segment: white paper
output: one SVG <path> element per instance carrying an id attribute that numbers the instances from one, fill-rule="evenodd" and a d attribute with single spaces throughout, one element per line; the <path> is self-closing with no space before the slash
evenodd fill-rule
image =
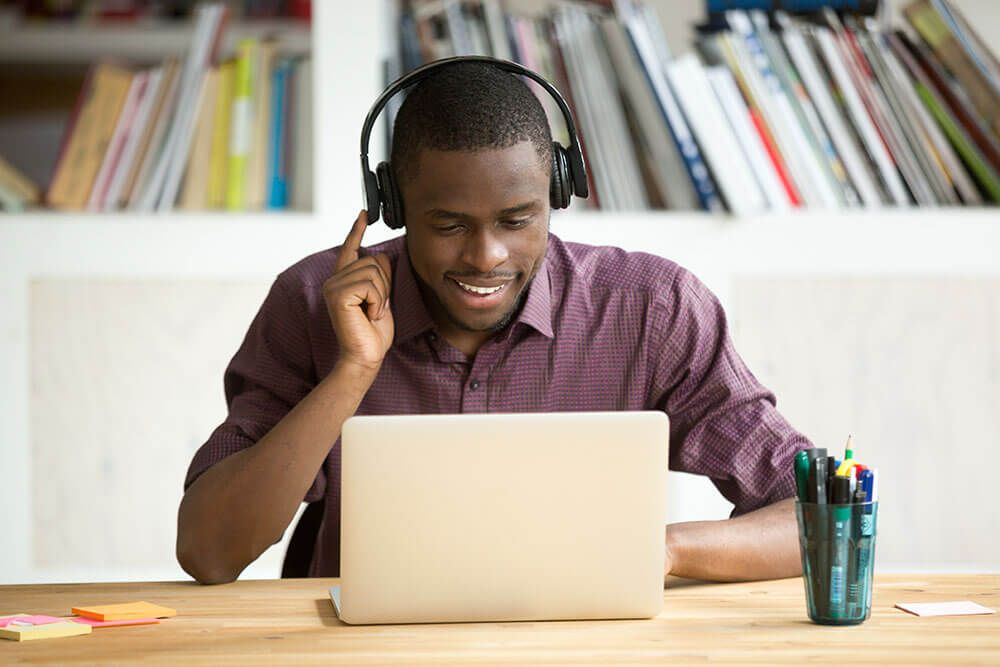
<path id="1" fill-rule="evenodd" d="M 898 603 L 894 606 L 900 609 L 919 616 L 967 615 L 988 614 L 996 613 L 994 610 L 970 601 L 956 601 L 954 602 L 930 603 Z"/>

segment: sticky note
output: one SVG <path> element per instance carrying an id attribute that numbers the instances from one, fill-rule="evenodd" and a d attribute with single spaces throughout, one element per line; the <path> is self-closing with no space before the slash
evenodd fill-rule
<path id="1" fill-rule="evenodd" d="M 0 617 L 0 628 L 5 627 L 9 623 L 15 619 L 23 617 L 28 616 L 27 614 L 15 614 L 12 615 Z"/>
<path id="2" fill-rule="evenodd" d="M 140 619 L 149 618 L 162 618 L 176 616 L 176 610 L 146 602 L 129 603 L 86 607 L 73 607 L 72 612 L 77 615 L 103 621 Z"/>
<path id="3" fill-rule="evenodd" d="M 68 620 L 78 623 L 85 624 L 95 628 L 112 627 L 135 625 L 142 625 L 155 624 L 159 623 L 159 619 L 155 618 L 131 619 L 126 619 L 103 621 L 85 617 L 70 617 Z"/>
<path id="4" fill-rule="evenodd" d="M 45 639 L 89 634 L 92 630 L 90 626 L 72 622 L 61 620 L 59 622 L 47 623 L 36 625 L 18 625 L 10 624 L 0 629 L 0 638 L 16 641 L 25 641 L 39 639 Z"/>
<path id="5" fill-rule="evenodd" d="M 66 618 L 60 618 L 42 615 L 35 615 L 19 614 L 0 618 L 0 627 L 5 627 L 11 625 L 38 625 L 50 623 L 66 621 Z"/>
<path id="6" fill-rule="evenodd" d="M 970 601 L 956 601 L 954 602 L 930 603 L 896 603 L 896 607 L 902 610 L 918 616 L 966 615 L 991 614 L 996 611 L 989 608 Z"/>

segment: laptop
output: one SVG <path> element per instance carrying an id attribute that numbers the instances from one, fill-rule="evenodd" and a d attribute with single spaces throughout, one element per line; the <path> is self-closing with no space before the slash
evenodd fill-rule
<path id="1" fill-rule="evenodd" d="M 340 620 L 350 624 L 649 618 L 661 613 L 663 599 L 669 422 L 662 412 L 556 413 L 351 417 L 342 428 L 341 582 L 329 592 Z"/>

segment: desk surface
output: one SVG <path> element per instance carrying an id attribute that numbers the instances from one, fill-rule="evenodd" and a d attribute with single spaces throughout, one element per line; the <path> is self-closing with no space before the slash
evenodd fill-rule
<path id="1" fill-rule="evenodd" d="M 368 663 L 497 663 L 696 662 L 791 663 L 835 661 L 841 665 L 868 663 L 1000 663 L 1000 615 L 919 618 L 892 608 L 898 602 L 970 600 L 1000 610 L 1000 575 L 897 575 L 876 577 L 872 617 L 863 625 L 851 627 L 817 626 L 807 620 L 801 579 L 738 584 L 712 584 L 679 580 L 668 582 L 661 614 L 650 621 L 524 622 L 379 626 L 344 626 L 334 614 L 327 589 L 336 579 L 244 581 L 212 587 L 188 583 L 118 583 L 0 586 L 0 615 L 22 612 L 66 616 L 74 606 L 144 600 L 175 608 L 179 615 L 157 625 L 98 629 L 85 636 L 20 643 L 0 640 L 0 664 L 56 661 L 60 663 L 160 662 L 176 664 L 233 662 L 278 664 L 307 662 Z"/>

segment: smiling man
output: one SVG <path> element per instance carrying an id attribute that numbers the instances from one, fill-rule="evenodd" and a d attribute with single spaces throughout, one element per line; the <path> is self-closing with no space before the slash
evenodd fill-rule
<path id="1" fill-rule="evenodd" d="M 366 250 L 360 246 L 368 219 L 362 211 L 343 245 L 308 257 L 279 275 L 225 374 L 229 415 L 192 459 L 179 513 L 177 551 L 182 567 L 202 583 L 229 582 L 283 535 L 301 502 L 323 501 L 323 514 L 308 573 L 316 577 L 339 575 L 340 429 L 351 415 L 594 410 L 663 410 L 671 419 L 670 469 L 707 475 L 735 506 L 733 519 L 666 526 L 666 574 L 723 580 L 793 576 L 799 573 L 790 460 L 810 444 L 777 413 L 773 395 L 759 384 L 733 349 L 724 313 L 715 297 L 689 272 L 662 257 L 564 242 L 548 232 L 553 144 L 544 111 L 532 92 L 515 76 L 480 62 L 445 66 L 413 88 L 397 115 L 390 163 L 400 192 L 406 235 Z"/>

